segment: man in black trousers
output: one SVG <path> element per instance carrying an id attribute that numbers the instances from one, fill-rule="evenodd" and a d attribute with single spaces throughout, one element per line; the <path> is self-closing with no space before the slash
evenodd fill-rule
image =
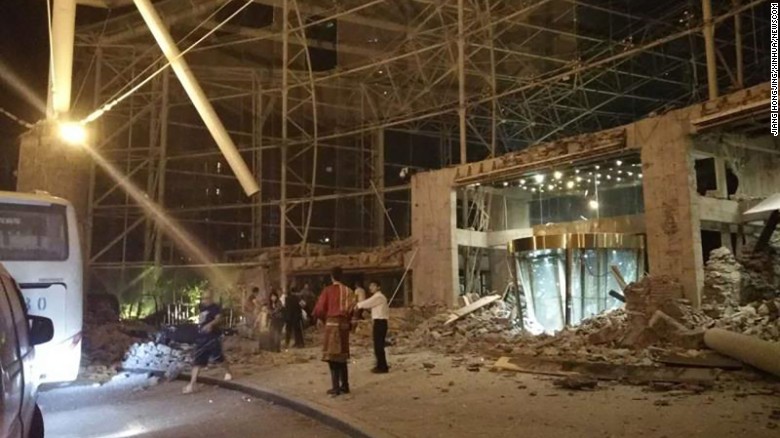
<path id="1" fill-rule="evenodd" d="M 302 313 L 301 300 L 297 293 L 293 292 L 286 295 L 283 305 L 284 305 L 285 327 L 285 342 L 286 348 L 290 347 L 291 338 L 294 338 L 294 348 L 304 348 L 303 325 L 303 318 Z"/>
<path id="2" fill-rule="evenodd" d="M 387 297 L 381 292 L 381 287 L 378 281 L 373 280 L 369 282 L 369 291 L 373 294 L 369 298 L 356 304 L 358 309 L 371 309 L 371 314 L 373 322 L 373 329 L 374 351 L 376 359 L 376 366 L 372 369 L 372 373 L 385 373 L 389 372 L 389 367 L 387 363 L 385 350 L 386 338 L 388 331 L 389 307 Z"/>

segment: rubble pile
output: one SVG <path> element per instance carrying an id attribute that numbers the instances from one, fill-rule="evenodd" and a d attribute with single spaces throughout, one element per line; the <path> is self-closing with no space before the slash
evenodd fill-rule
<path id="1" fill-rule="evenodd" d="M 738 261 L 744 269 L 745 274 L 742 278 L 740 296 L 741 302 L 750 302 L 780 296 L 780 233 L 776 233 L 776 237 L 772 239 L 767 249 L 763 251 L 754 251 L 752 246 L 746 246 L 739 254 Z"/>
<path id="2" fill-rule="evenodd" d="M 465 316 L 449 325 L 444 324 L 450 317 L 450 312 L 440 312 L 425 320 L 413 330 L 402 331 L 396 338 L 402 343 L 406 343 L 413 348 L 421 348 L 453 354 L 469 351 L 502 350 L 509 353 L 513 349 L 512 345 L 520 343 L 521 338 L 527 337 L 520 328 L 513 325 L 510 318 L 512 311 L 511 305 L 500 300 L 490 305 Z M 430 312 L 433 308 L 425 309 Z"/>
<path id="3" fill-rule="evenodd" d="M 127 329 L 120 323 L 112 323 L 99 325 L 87 324 L 84 326 L 83 351 L 86 365 L 96 365 L 111 366 L 122 361 L 126 353 L 132 345 L 138 342 L 138 338 L 129 334 Z"/>
<path id="4" fill-rule="evenodd" d="M 706 328 L 715 327 L 720 328 L 756 337 L 768 341 L 780 342 L 780 298 L 774 298 L 765 300 L 757 301 L 744 306 L 728 309 L 726 313 L 720 318 L 712 321 Z"/>
<path id="5" fill-rule="evenodd" d="M 553 335 L 533 336 L 510 323 L 511 306 L 503 301 L 499 301 L 465 316 L 449 325 L 444 324 L 450 316 L 450 312 L 440 312 L 425 320 L 412 330 L 401 331 L 397 336 L 403 345 L 446 353 L 513 354 L 554 358 L 566 360 L 608 362 L 616 364 L 641 365 L 654 365 L 654 354 L 661 350 L 682 352 L 704 349 L 703 336 L 705 329 L 718 327 L 771 341 L 780 341 L 780 298 L 759 301 L 740 307 L 728 295 L 730 280 L 721 278 L 718 283 L 726 291 L 717 318 L 705 311 L 695 309 L 683 296 L 682 287 L 671 278 L 648 276 L 625 289 L 626 306 L 585 320 L 578 326 L 565 329 Z"/>
<path id="6" fill-rule="evenodd" d="M 728 248 L 722 247 L 712 251 L 704 270 L 704 285 L 702 293 L 703 308 L 712 316 L 717 317 L 723 307 L 733 307 L 739 304 L 742 279 L 748 274 Z"/>
<path id="7" fill-rule="evenodd" d="M 188 362 L 190 354 L 182 348 L 175 348 L 167 345 L 150 342 L 134 343 L 127 352 L 122 363 L 122 369 L 129 370 L 137 370 L 163 372 L 168 379 L 173 379 L 184 369 Z"/>

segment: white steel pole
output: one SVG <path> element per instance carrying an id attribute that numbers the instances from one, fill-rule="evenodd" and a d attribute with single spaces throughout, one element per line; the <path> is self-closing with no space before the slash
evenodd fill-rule
<path id="1" fill-rule="evenodd" d="M 134 0 L 135 4 L 162 51 L 170 63 L 172 68 L 218 146 L 248 197 L 260 192 L 255 178 L 244 161 L 208 99 L 165 26 L 161 18 L 154 8 L 149 0 Z"/>
<path id="2" fill-rule="evenodd" d="M 51 38 L 53 65 L 50 71 L 51 76 L 50 81 L 52 89 L 50 107 L 53 114 L 49 115 L 66 114 L 70 111 L 71 99 L 72 76 L 75 35 L 76 0 L 54 0 L 52 14 L 52 34 Z"/>

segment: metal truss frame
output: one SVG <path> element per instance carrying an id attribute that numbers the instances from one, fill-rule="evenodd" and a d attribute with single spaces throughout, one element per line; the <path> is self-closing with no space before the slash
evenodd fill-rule
<path id="1" fill-rule="evenodd" d="M 401 169 L 428 169 L 477 160 L 557 138 L 619 126 L 655 112 L 716 96 L 720 88 L 742 88 L 765 80 L 765 72 L 745 67 L 762 64 L 769 50 L 760 40 L 767 25 L 758 0 L 721 1 L 713 10 L 710 0 L 614 2 L 587 0 L 535 0 L 521 3 L 508 0 L 255 0 L 259 11 L 272 14 L 273 20 L 262 25 L 241 19 L 228 23 L 186 57 L 262 187 L 257 199 L 241 199 L 232 176 L 221 171 L 220 158 L 175 80 L 164 72 L 98 121 L 98 149 L 153 199 L 207 240 L 225 240 L 219 250 L 282 247 L 279 284 L 285 285 L 285 257 L 309 251 L 307 245 L 329 239 L 338 247 L 385 244 L 385 224 L 409 221 L 409 181 L 393 176 Z M 77 29 L 77 106 L 87 113 L 162 65 L 161 57 L 137 13 L 129 12 Z M 130 266 L 164 266 L 188 263 L 118 187 L 93 168 L 90 189 L 90 265 L 96 270 Z M 219 10 L 239 6 L 241 0 L 166 0 L 155 5 L 173 33 L 183 47 L 218 24 Z M 387 141 L 390 131 L 411 136 L 407 157 L 401 157 L 399 145 Z M 194 191 L 207 190 L 210 196 L 195 203 Z"/>

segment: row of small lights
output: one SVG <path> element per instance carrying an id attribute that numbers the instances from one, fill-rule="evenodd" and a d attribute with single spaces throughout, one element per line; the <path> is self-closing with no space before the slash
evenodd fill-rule
<path id="1" fill-rule="evenodd" d="M 575 178 L 568 180 L 565 184 L 565 188 L 569 189 L 573 189 L 579 184 L 584 182 L 590 184 L 595 179 L 595 185 L 602 185 L 602 178 L 611 181 L 620 182 L 635 177 L 638 179 L 643 179 L 643 173 L 631 170 L 615 169 L 607 169 L 604 173 L 598 172 L 602 167 L 597 164 L 594 168 L 596 172 L 588 172 L 587 176 L 582 176 L 583 172 L 579 169 L 575 170 Z M 545 190 L 544 184 L 547 179 L 547 175 L 543 174 L 537 174 L 530 178 L 530 180 L 540 186 L 538 189 L 527 184 L 529 179 L 519 179 L 520 188 L 534 192 L 538 191 L 543 193 Z M 556 189 L 563 189 L 563 180 L 564 174 L 560 171 L 553 171 L 552 176 L 554 183 L 546 185 L 547 191 L 552 191 Z M 618 159 L 615 163 L 617 167 L 621 167 L 624 163 Z M 507 187 L 511 184 L 505 181 L 502 187 Z M 630 167 L 639 167 L 641 164 L 634 164 Z M 475 186 L 481 185 L 476 182 Z"/>
<path id="2" fill-rule="evenodd" d="M 565 182 L 565 188 L 570 190 L 583 183 L 590 184 L 595 183 L 596 187 L 602 184 L 602 178 L 619 183 L 634 177 L 638 180 L 643 179 L 643 173 L 631 169 L 642 166 L 638 163 L 627 165 L 628 171 L 623 168 L 624 163 L 620 160 L 616 160 L 614 168 L 605 169 L 602 174 L 600 165 L 594 165 L 594 171 L 589 171 L 587 175 L 583 177 L 584 173 L 581 169 L 575 169 L 574 174 L 574 178 Z M 545 181 L 547 181 L 547 175 L 539 173 L 528 179 L 524 178 L 519 180 L 519 187 L 527 191 L 545 193 Z M 557 170 L 552 173 L 553 183 L 546 186 L 547 192 L 564 189 L 564 173 Z M 597 200 L 593 199 L 588 202 L 589 209 L 596 210 L 600 207 Z M 503 181 L 503 187 L 508 187 L 511 183 Z M 534 183 L 540 187 L 530 187 Z M 481 185 L 476 182 L 475 186 Z M 527 184 L 530 179 L 531 184 Z"/>

